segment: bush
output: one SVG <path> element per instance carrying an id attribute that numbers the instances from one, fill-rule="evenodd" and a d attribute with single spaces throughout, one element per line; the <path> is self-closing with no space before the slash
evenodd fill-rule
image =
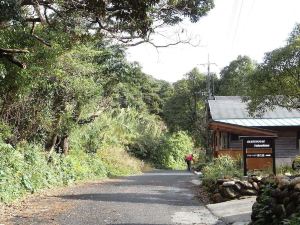
<path id="1" fill-rule="evenodd" d="M 220 156 L 220 157 L 213 159 L 213 161 L 203 168 L 203 185 L 209 189 L 214 189 L 217 179 L 231 177 L 242 177 L 243 175 L 240 165 L 240 162 L 231 158 L 230 156 Z"/>
<path id="2" fill-rule="evenodd" d="M 160 139 L 160 144 L 156 150 L 152 157 L 152 161 L 155 162 L 156 166 L 161 168 L 174 169 L 182 169 L 186 167 L 186 163 L 185 163 L 184 159 L 187 154 L 192 152 L 194 147 L 193 142 L 191 138 L 187 133 L 180 131 L 179 132 L 171 134 L 167 134 Z"/>
<path id="3" fill-rule="evenodd" d="M 96 153 L 87 153 L 83 151 L 71 151 L 69 156 L 52 153 L 50 156 L 44 152 L 40 146 L 26 143 L 20 144 L 15 148 L 10 145 L 0 142 L 0 202 L 7 203 L 19 198 L 28 193 L 32 193 L 44 188 L 67 185 L 79 180 L 85 180 L 96 179 L 111 176 L 127 175 L 140 172 L 143 164 L 139 161 L 130 157 L 126 151 L 122 149 L 106 149 Z"/>
<path id="4" fill-rule="evenodd" d="M 136 174 L 140 172 L 142 167 L 142 162 L 133 157 L 129 156 L 129 155 L 124 149 L 118 148 L 114 148 L 116 149 L 104 149 L 98 152 L 98 156 L 100 157 L 103 162 L 104 165 L 107 170 L 108 174 L 109 177 L 122 176 L 127 175 Z"/>

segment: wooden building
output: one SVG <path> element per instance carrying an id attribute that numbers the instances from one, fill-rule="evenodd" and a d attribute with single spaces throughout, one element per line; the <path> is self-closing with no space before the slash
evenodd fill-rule
<path id="1" fill-rule="evenodd" d="M 275 151 L 276 163 L 277 165 L 286 164 L 291 164 L 292 159 L 296 156 L 300 154 L 300 111 L 296 110 L 292 110 L 290 111 L 281 107 L 274 107 L 276 109 L 267 111 L 262 117 L 256 118 L 249 116 L 247 109 L 247 104 L 238 96 L 215 96 L 214 99 L 208 101 L 208 106 L 209 128 L 213 132 L 212 146 L 215 157 L 226 154 L 237 157 L 242 155 L 242 141 L 238 138 L 241 136 L 272 136 L 276 137 L 275 142 Z"/>

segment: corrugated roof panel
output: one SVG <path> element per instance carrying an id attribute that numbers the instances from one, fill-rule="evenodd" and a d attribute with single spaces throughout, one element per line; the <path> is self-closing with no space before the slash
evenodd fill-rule
<path id="1" fill-rule="evenodd" d="M 250 116 L 247 109 L 247 102 L 243 102 L 241 96 L 215 96 L 215 100 L 210 100 L 208 101 L 211 114 L 213 120 L 234 119 L 257 119 Z M 288 110 L 282 107 L 276 107 L 272 110 L 268 110 L 260 119 L 283 119 L 300 118 L 300 110 Z"/>
<path id="2" fill-rule="evenodd" d="M 230 119 L 224 120 L 226 119 L 218 120 L 214 120 L 216 121 L 233 124 L 238 125 L 246 126 L 251 127 L 261 127 L 280 126 L 300 126 L 300 118 L 292 118 L 290 119 Z"/>

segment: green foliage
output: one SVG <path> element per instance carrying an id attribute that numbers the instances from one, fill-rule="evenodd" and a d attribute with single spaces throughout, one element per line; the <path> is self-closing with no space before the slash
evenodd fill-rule
<path id="1" fill-rule="evenodd" d="M 265 112 L 269 108 L 273 108 L 276 106 L 281 106 L 290 109 L 299 109 L 300 95 L 299 97 L 300 89 L 299 81 L 300 82 L 299 74 L 300 68 L 300 45 L 299 32 L 300 28 L 298 24 L 292 33 L 288 42 L 284 47 L 276 49 L 271 52 L 265 54 L 264 62 L 258 66 L 258 68 L 249 81 L 249 86 L 250 86 L 248 94 L 250 102 L 248 107 L 251 113 L 260 115 Z"/>
<path id="2" fill-rule="evenodd" d="M 290 217 L 292 218 L 285 219 L 282 221 L 282 225 L 299 225 L 300 223 L 300 215 L 299 213 L 297 214 Z"/>
<path id="3" fill-rule="evenodd" d="M 245 56 L 238 56 L 238 58 L 237 59 L 232 61 L 228 66 L 222 69 L 221 74 L 220 72 L 221 77 L 219 81 L 219 85 L 217 95 L 234 96 L 246 96 L 248 92 L 248 77 L 253 73 L 255 69 L 255 65 L 254 63 L 249 57 Z"/>
<path id="4" fill-rule="evenodd" d="M 164 135 L 160 141 L 160 144 L 156 150 L 156 151 L 151 157 L 153 163 L 158 167 L 172 169 L 184 169 L 186 166 L 184 159 L 186 155 L 193 152 L 193 149 L 194 145 L 192 140 L 190 136 L 186 135 L 188 134 L 182 131 L 178 132 Z"/>
<path id="5" fill-rule="evenodd" d="M 116 40 L 126 44 L 134 41 L 142 43 L 141 39 L 149 42 L 149 37 L 156 28 L 156 21 L 168 25 L 174 25 L 182 22 L 184 18 L 189 18 L 192 22 L 196 22 L 210 10 L 214 7 L 213 0 L 181 1 L 140 0 L 118 1 L 114 0 L 110 1 L 87 0 L 83 2 L 80 1 L 75 3 L 71 0 L 62 1 L 57 0 L 42 2 L 32 0 L 24 1 L 6 0 L 0 2 L 0 9 L 2 13 L 0 17 L 0 30 L 14 30 L 21 27 L 22 36 L 27 35 L 26 40 L 30 39 L 34 40 L 36 44 L 43 43 L 50 46 L 54 38 L 52 35 L 46 34 L 40 36 L 36 30 L 42 25 L 49 33 L 54 30 L 67 34 L 68 38 L 74 45 L 87 39 L 100 38 L 107 38 Z M 0 51 L 0 56 L 5 59 L 7 63 L 11 63 L 11 66 L 16 65 L 22 68 L 26 67 L 25 63 L 13 57 L 21 51 L 7 51 Z M 30 44 L 27 43 L 22 46 L 23 52 L 28 52 L 26 49 L 30 48 L 30 52 L 39 52 Z M 13 39 L 18 39 L 18 34 L 14 33 Z M 0 44 L 1 50 L 5 47 Z M 32 28 L 32 22 L 36 24 Z M 27 17 L 29 13 L 32 17 Z M 28 62 L 24 57 L 24 61 Z"/>
<path id="6" fill-rule="evenodd" d="M 217 179 L 223 178 L 226 177 L 235 177 L 239 178 L 243 176 L 242 170 L 241 169 L 240 162 L 231 158 L 230 156 L 220 156 L 220 157 L 213 159 L 213 161 L 209 164 L 203 168 L 202 173 L 203 171 L 203 185 L 207 187 L 210 190 L 214 189 Z"/>
<path id="7" fill-rule="evenodd" d="M 178 81 L 173 85 L 173 94 L 166 102 L 164 106 L 163 117 L 165 121 L 171 132 L 183 130 L 189 133 L 194 139 L 198 145 L 204 145 L 205 141 L 206 127 L 205 120 L 206 122 L 205 113 L 205 98 L 202 94 L 206 89 L 206 83 L 205 76 L 201 74 L 196 68 L 186 74 L 186 78 Z"/>
<path id="8" fill-rule="evenodd" d="M 1 143 L 0 148 L 0 202 L 10 202 L 22 196 L 27 193 L 32 193 L 44 188 L 49 188 L 55 186 L 67 185 L 76 181 L 100 178 L 110 176 L 127 175 L 137 173 L 141 170 L 142 163 L 137 160 L 132 158 L 123 149 L 103 149 L 100 153 L 92 154 L 88 154 L 83 151 L 72 152 L 67 156 L 63 156 L 53 153 L 49 156 L 40 150 L 39 146 L 33 146 L 25 143 L 14 148 L 9 145 Z"/>

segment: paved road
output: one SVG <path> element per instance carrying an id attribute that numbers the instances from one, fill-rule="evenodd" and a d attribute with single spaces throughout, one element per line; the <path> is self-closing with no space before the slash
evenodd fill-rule
<path id="1" fill-rule="evenodd" d="M 51 217 L 51 224 L 70 225 L 155 225 L 171 225 L 175 224 L 200 225 L 210 225 L 223 224 L 208 209 L 197 200 L 193 193 L 194 186 L 193 181 L 197 181 L 197 177 L 193 174 L 183 171 L 156 171 L 137 176 L 132 176 L 104 183 L 96 183 L 75 188 L 70 194 L 55 196 L 62 201 L 70 203 L 72 207 L 67 207 L 53 217 Z M 44 218 L 38 214 L 30 218 L 21 218 L 15 219 L 15 224 L 26 224 L 27 221 L 30 224 L 50 224 L 49 218 Z"/>

